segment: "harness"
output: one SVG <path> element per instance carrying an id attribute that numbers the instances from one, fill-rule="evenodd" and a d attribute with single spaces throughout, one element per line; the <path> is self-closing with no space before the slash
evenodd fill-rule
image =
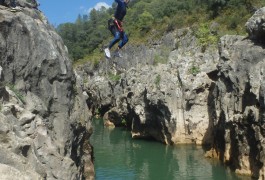
<path id="1" fill-rule="evenodd" d="M 122 22 L 114 18 L 112 18 L 108 20 L 108 28 L 113 34 L 113 31 L 125 32 L 124 31 L 122 27 Z"/>
<path id="2" fill-rule="evenodd" d="M 116 26 L 119 32 L 123 32 L 122 23 L 122 22 L 116 19 L 114 19 L 114 23 Z"/>

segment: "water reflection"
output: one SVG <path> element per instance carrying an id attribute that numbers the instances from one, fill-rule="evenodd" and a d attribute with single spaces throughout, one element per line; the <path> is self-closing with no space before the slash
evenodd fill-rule
<path id="1" fill-rule="evenodd" d="M 129 132 L 121 128 L 109 129 L 103 127 L 102 120 L 96 120 L 94 123 L 94 132 L 91 138 L 91 143 L 93 144 L 95 153 L 95 161 L 96 179 L 99 180 L 173 180 L 196 180 L 200 179 L 207 180 L 222 180 L 227 179 L 236 180 L 251 179 L 247 177 L 241 177 L 235 176 L 235 174 L 226 169 L 217 161 L 205 159 L 203 155 L 203 151 L 200 146 L 190 145 L 166 146 L 157 142 L 138 140 L 132 140 Z"/>

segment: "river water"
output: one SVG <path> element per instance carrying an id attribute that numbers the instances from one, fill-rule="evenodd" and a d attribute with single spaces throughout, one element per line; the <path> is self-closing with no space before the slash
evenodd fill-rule
<path id="1" fill-rule="evenodd" d="M 204 156 L 204 152 L 201 146 L 191 145 L 186 145 L 168 146 L 158 142 L 131 139 L 131 134 L 123 128 L 116 128 L 114 129 L 104 128 L 102 120 L 94 120 L 93 125 L 94 131 L 91 137 L 91 143 L 94 147 L 96 180 L 250 180 L 250 178 L 237 176 L 227 168 L 226 168 L 216 160 L 206 159 Z"/>

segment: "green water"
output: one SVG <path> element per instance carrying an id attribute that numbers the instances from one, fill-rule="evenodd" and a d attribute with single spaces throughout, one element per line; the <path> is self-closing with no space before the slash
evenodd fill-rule
<path id="1" fill-rule="evenodd" d="M 220 164 L 218 161 L 211 160 L 204 158 L 204 154 L 203 150 L 200 146 L 192 145 L 171 146 L 167 146 L 157 142 L 138 140 L 132 140 L 129 132 L 122 128 L 109 129 L 103 127 L 102 120 L 94 120 L 93 125 L 94 131 L 90 141 L 94 147 L 96 180 L 227 180 L 248 180 L 251 178 L 245 177 L 239 177 Z"/>

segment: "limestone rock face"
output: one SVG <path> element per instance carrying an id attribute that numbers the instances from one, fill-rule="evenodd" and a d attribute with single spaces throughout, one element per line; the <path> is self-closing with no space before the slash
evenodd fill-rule
<path id="1" fill-rule="evenodd" d="M 208 104 L 208 95 L 212 81 L 207 74 L 215 71 L 219 56 L 217 48 L 209 47 L 203 54 L 201 48 L 191 29 L 181 29 L 168 35 L 158 42 L 150 49 L 142 48 L 138 54 L 129 60 L 125 60 L 128 55 L 123 59 L 115 59 L 117 67 L 126 69 L 125 73 L 118 75 L 118 79 L 114 80 L 115 72 L 107 77 L 98 73 L 93 74 L 92 76 L 87 73 L 88 78 L 86 87 L 88 93 L 94 101 L 89 103 L 92 111 L 96 108 L 102 112 L 106 121 L 110 121 L 116 125 L 124 125 L 124 121 L 132 130 L 132 136 L 135 138 L 153 138 L 166 144 L 181 143 L 212 144 L 212 125 L 209 121 Z M 149 52 L 147 56 L 151 59 L 146 58 L 143 52 Z M 139 57 L 143 57 L 144 60 L 140 62 Z M 169 45 L 169 50 L 163 49 Z M 84 72 L 89 72 L 84 66 Z M 157 53 L 150 57 L 148 56 L 153 53 Z M 147 65 L 152 63 L 158 61 L 153 65 Z M 129 54 L 135 47 L 129 50 Z M 164 40 L 169 37 L 170 41 Z M 159 58 L 166 58 L 166 60 Z"/>
<path id="2" fill-rule="evenodd" d="M 5 179 L 18 179 L 18 177 L 26 179 L 82 179 L 84 176 L 84 170 L 86 166 L 86 162 L 91 163 L 91 157 L 89 147 L 88 138 L 90 134 L 87 122 L 89 116 L 85 102 L 84 94 L 75 90 L 76 82 L 76 78 L 73 72 L 71 63 L 68 57 L 67 49 L 58 35 L 41 12 L 23 0 L 19 0 L 16 5 L 21 7 L 21 11 L 11 12 L 8 7 L 0 5 L 0 98 L 0 152 L 1 150 L 0 167 L 1 177 L 5 177 Z M 87 152 L 83 151 L 86 145 Z"/>
<path id="3" fill-rule="evenodd" d="M 264 164 L 264 108 L 264 84 L 265 52 L 263 47 L 256 45 L 254 42 L 239 36 L 225 36 L 221 38 L 220 45 L 220 61 L 218 65 L 218 79 L 215 86 L 210 93 L 211 98 L 214 102 L 211 110 L 215 129 L 214 131 L 215 143 L 214 142 L 215 147 L 219 153 L 219 157 L 222 161 L 227 162 L 232 164 L 238 173 L 251 175 L 257 178 L 264 176 L 263 164 Z"/>
<path id="4" fill-rule="evenodd" d="M 265 36 L 265 7 L 262 8 L 256 11 L 254 15 L 249 19 L 245 26 L 250 38 L 255 40 L 262 41 L 264 42 Z"/>

